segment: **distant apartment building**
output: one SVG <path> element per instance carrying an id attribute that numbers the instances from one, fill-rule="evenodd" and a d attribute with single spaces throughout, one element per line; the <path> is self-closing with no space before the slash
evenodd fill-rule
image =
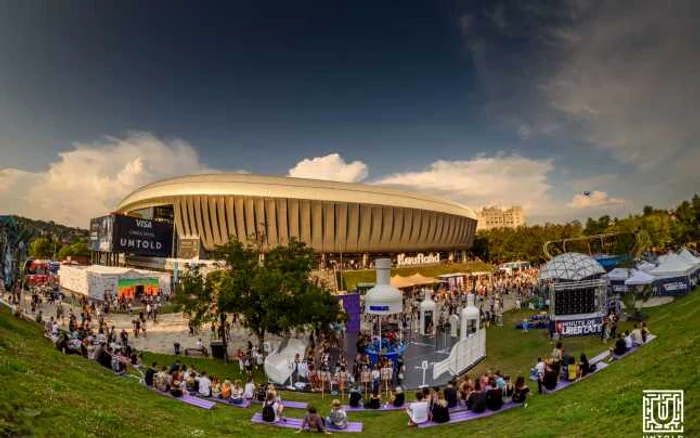
<path id="1" fill-rule="evenodd" d="M 499 207 L 484 207 L 478 214 L 477 230 L 488 230 L 496 228 L 516 228 L 525 225 L 525 218 L 522 206 L 514 206 L 507 209 L 503 209 Z"/>

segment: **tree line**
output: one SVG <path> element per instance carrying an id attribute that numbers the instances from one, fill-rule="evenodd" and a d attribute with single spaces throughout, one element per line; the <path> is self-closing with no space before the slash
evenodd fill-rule
<path id="1" fill-rule="evenodd" d="M 567 243 L 566 250 L 587 253 L 619 254 L 630 253 L 637 256 L 643 251 L 664 249 L 680 245 L 696 245 L 700 238 L 700 197 L 696 194 L 691 199 L 682 202 L 672 209 L 666 210 L 645 206 L 641 213 L 622 218 L 605 215 L 598 218 L 588 218 L 584 224 L 577 220 L 562 224 L 546 224 L 520 227 L 515 229 L 501 228 L 477 232 L 472 250 L 473 254 L 485 261 L 499 263 L 516 260 L 525 260 L 538 264 L 547 260 L 542 248 L 546 242 L 590 236 L 611 235 L 588 240 L 571 241 Z M 563 247 L 555 245 L 555 249 L 563 252 Z"/>

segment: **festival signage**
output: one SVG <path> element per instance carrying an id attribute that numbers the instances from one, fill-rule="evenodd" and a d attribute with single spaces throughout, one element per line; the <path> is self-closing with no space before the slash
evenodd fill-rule
<path id="1" fill-rule="evenodd" d="M 157 278 L 138 278 L 136 279 L 118 279 L 118 296 L 120 297 L 124 296 L 131 297 L 135 297 L 136 293 L 137 287 L 141 287 L 144 295 L 157 295 L 159 291 L 159 282 Z"/>
<path id="2" fill-rule="evenodd" d="M 182 238 L 178 240 L 177 257 L 181 259 L 187 259 L 198 258 L 200 255 L 200 238 L 188 239 L 182 239 Z"/>
<path id="3" fill-rule="evenodd" d="M 600 334 L 602 330 L 602 318 L 590 318 L 586 319 L 577 320 L 555 321 L 555 332 L 562 337 L 583 335 Z"/>
<path id="4" fill-rule="evenodd" d="M 675 277 L 677 278 L 659 279 L 655 281 L 656 291 L 658 295 L 672 296 L 683 295 L 689 292 L 689 277 Z"/>
<path id="5" fill-rule="evenodd" d="M 110 252 L 112 249 L 114 216 L 110 215 L 90 219 L 90 234 L 89 238 L 90 244 L 90 250 L 98 252 Z"/>
<path id="6" fill-rule="evenodd" d="M 118 215 L 114 215 L 112 252 L 129 253 L 146 256 L 167 257 L 171 256 L 173 226 L 171 224 L 128 216 Z"/>
<path id="7" fill-rule="evenodd" d="M 435 264 L 440 263 L 440 253 L 432 253 L 425 255 L 422 253 L 418 253 L 415 257 L 410 257 L 403 253 L 397 256 L 397 266 L 411 266 L 429 264 Z"/>

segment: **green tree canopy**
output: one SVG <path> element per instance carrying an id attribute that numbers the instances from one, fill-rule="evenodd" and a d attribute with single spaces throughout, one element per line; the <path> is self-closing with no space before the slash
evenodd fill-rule
<path id="1" fill-rule="evenodd" d="M 32 241 L 29 247 L 29 253 L 31 257 L 40 259 L 44 258 L 48 258 L 52 257 L 56 249 L 56 245 L 50 238 L 46 237 L 38 237 Z"/>
<path id="2" fill-rule="evenodd" d="M 235 239 L 216 249 L 213 257 L 226 263 L 224 268 L 213 272 L 203 278 L 196 268 L 185 274 L 176 292 L 175 301 L 194 324 L 217 320 L 223 323 L 228 313 L 242 314 L 244 325 L 263 343 L 266 334 L 287 335 L 291 330 L 309 328 L 327 330 L 330 324 L 341 319 L 340 308 L 337 301 L 323 284 L 311 279 L 310 273 L 315 256 L 313 250 L 297 240 L 292 240 L 288 245 L 275 247 L 263 255 L 260 243 L 243 243 Z"/>

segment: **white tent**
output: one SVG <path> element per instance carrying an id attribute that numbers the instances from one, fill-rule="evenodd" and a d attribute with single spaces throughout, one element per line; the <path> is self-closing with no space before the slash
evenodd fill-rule
<path id="1" fill-rule="evenodd" d="M 632 275 L 625 281 L 625 285 L 630 286 L 647 285 L 653 283 L 655 279 L 653 276 L 646 273 L 640 270 L 633 270 Z"/>
<path id="2" fill-rule="evenodd" d="M 684 247 L 678 255 L 687 261 L 692 265 L 699 267 L 700 267 L 700 257 L 695 256 L 693 253 L 686 248 L 685 249 Z"/>
<path id="3" fill-rule="evenodd" d="M 128 268 L 96 265 L 88 266 L 82 266 L 62 265 L 59 276 L 60 286 L 72 292 L 88 296 L 88 298 L 98 300 L 103 300 L 106 293 L 115 296 L 118 290 L 119 279 L 158 278 L 159 288 L 167 295 L 170 291 L 170 274 L 162 272 L 139 270 Z"/>
<path id="4" fill-rule="evenodd" d="M 612 270 L 605 276 L 610 280 L 615 281 L 622 281 L 628 279 L 630 275 L 630 273 L 628 269 L 620 268 L 616 268 Z"/>
<path id="5" fill-rule="evenodd" d="M 689 276 L 694 270 L 694 266 L 682 257 L 674 253 L 669 253 L 658 266 L 650 271 L 648 272 L 657 278 L 665 278 Z"/>
<path id="6" fill-rule="evenodd" d="M 657 266 L 653 264 L 643 260 L 637 264 L 637 269 L 645 272 L 649 272 L 650 271 L 656 267 Z"/>

